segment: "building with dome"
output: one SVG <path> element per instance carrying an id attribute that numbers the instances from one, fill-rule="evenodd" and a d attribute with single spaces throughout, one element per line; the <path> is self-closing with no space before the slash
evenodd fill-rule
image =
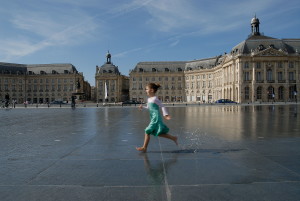
<path id="1" fill-rule="evenodd" d="M 299 90 L 300 74 L 300 39 L 278 39 L 263 35 L 259 30 L 260 20 L 255 16 L 251 21 L 251 33 L 247 39 L 233 47 L 229 54 L 220 55 L 215 57 L 183 62 L 140 62 L 136 66 L 130 73 L 130 96 L 133 99 L 146 99 L 141 90 L 147 82 L 158 82 L 164 87 L 160 92 L 161 100 L 165 101 L 172 101 L 200 102 L 202 103 L 213 102 L 219 99 L 229 99 L 241 103 L 257 102 L 280 101 L 295 101 Z"/>
<path id="2" fill-rule="evenodd" d="M 100 67 L 96 66 L 95 83 L 95 94 L 96 102 L 121 102 L 129 99 L 129 78 L 126 76 L 122 75 L 119 71 L 118 66 L 115 66 L 111 61 L 112 56 L 111 55 L 108 50 L 108 52 L 106 56 L 106 62 Z"/>

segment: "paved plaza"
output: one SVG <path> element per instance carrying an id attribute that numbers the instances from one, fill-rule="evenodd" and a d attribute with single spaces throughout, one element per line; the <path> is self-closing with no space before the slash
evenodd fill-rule
<path id="1" fill-rule="evenodd" d="M 179 147 L 165 138 L 151 137 L 147 153 L 139 153 L 134 147 L 143 145 L 144 129 L 149 123 L 149 111 L 140 111 L 135 107 L 93 107 L 70 109 L 72 108 L 21 108 L 0 110 L 0 201 L 97 201 L 101 200 L 116 201 L 155 201 L 295 201 L 300 200 L 300 105 L 228 105 L 167 107 L 173 120 L 166 121 L 172 135 L 178 136 Z"/>

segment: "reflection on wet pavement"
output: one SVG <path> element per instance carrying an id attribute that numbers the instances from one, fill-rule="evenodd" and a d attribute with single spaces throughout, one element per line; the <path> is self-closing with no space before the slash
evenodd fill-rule
<path id="1" fill-rule="evenodd" d="M 166 139 L 152 137 L 146 154 L 136 152 L 135 147 L 143 144 L 144 130 L 149 122 L 149 114 L 132 107 L 81 108 L 73 110 L 65 108 L 37 109 L 30 108 L 24 109 L 0 110 L 0 201 L 12 200 L 16 201 L 27 200 L 56 200 L 150 200 L 249 200 L 295 201 L 300 197 L 300 122 L 299 114 L 300 107 L 296 105 L 221 105 L 217 106 L 168 107 L 169 112 L 172 116 L 172 121 L 166 121 L 172 135 L 178 136 L 179 147 Z"/>

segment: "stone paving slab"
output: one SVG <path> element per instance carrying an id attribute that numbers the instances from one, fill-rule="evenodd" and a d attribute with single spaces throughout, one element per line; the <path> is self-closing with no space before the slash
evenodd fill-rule
<path id="1" fill-rule="evenodd" d="M 147 153 L 138 153 L 134 148 L 142 144 L 144 135 L 143 131 L 150 119 L 147 111 L 140 112 L 135 107 L 121 108 L 82 108 L 73 110 L 65 108 L 38 109 L 34 108 L 20 108 L 9 110 L 0 110 L 0 179 L 0 201 L 50 201 L 142 200 L 162 200 L 173 201 L 189 200 L 268 201 L 297 201 L 300 197 L 300 136 L 299 132 L 300 119 L 298 115 L 299 109 L 293 105 L 285 106 L 241 106 L 168 108 L 173 118 L 168 124 L 173 134 L 179 137 L 179 146 L 165 139 L 152 137 Z"/>

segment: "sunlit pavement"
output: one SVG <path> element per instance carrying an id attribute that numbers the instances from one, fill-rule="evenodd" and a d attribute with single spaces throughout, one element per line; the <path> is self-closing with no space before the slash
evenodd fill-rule
<path id="1" fill-rule="evenodd" d="M 179 146 L 165 139 L 152 137 L 147 154 L 139 153 L 134 147 L 142 145 L 144 136 L 143 130 L 149 122 L 149 115 L 147 111 L 139 111 L 136 107 L 62 108 L 32 108 L 0 109 L 0 201 L 61 201 L 118 200 L 174 200 L 191 201 L 195 200 L 242 201 L 298 201 L 300 196 L 300 105 L 219 105 L 217 106 L 169 107 L 169 112 L 172 116 L 172 120 L 166 122 L 170 129 L 171 134 L 178 136 Z"/>

